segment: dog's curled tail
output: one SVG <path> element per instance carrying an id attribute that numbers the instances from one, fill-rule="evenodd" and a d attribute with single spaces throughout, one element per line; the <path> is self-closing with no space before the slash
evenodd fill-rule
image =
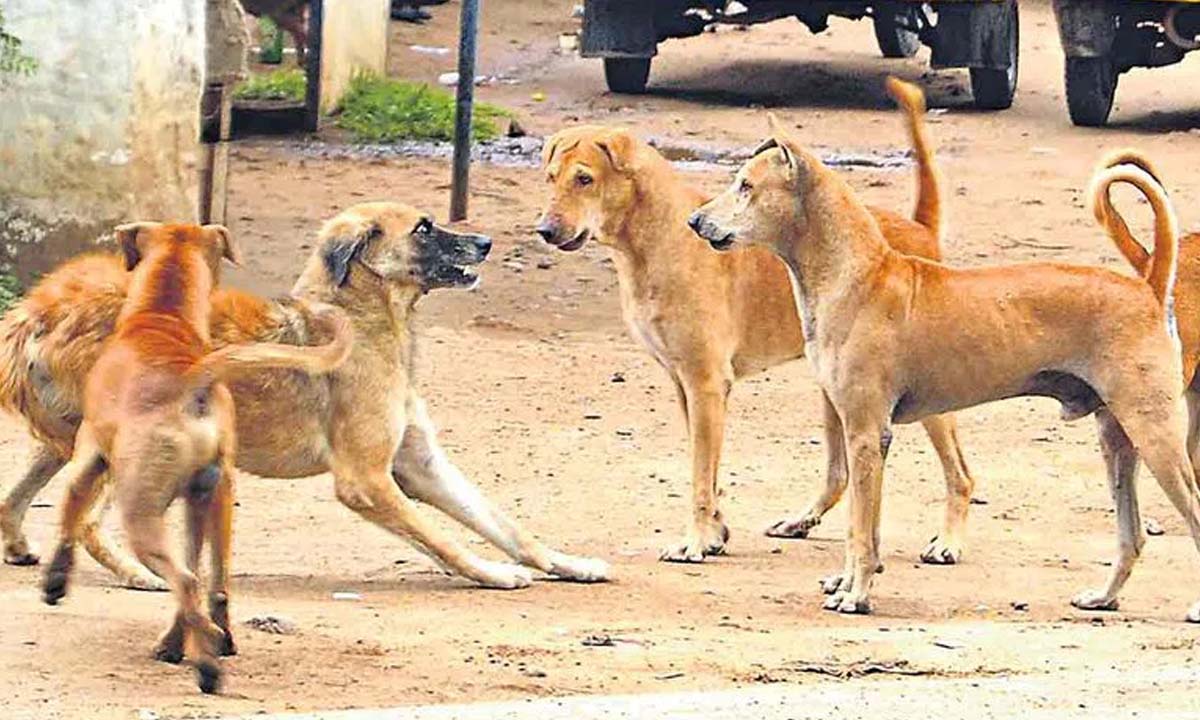
<path id="1" fill-rule="evenodd" d="M 195 365 L 189 373 L 198 384 L 229 379 L 233 375 L 256 369 L 293 369 L 312 375 L 326 373 L 336 369 L 349 357 L 353 344 L 353 329 L 345 312 L 338 308 L 329 307 L 316 315 L 325 325 L 332 338 L 327 344 L 316 346 L 304 346 L 262 342 L 229 345 L 206 355 Z"/>
<path id="2" fill-rule="evenodd" d="M 928 137 L 925 121 L 926 103 L 923 91 L 913 84 L 889 75 L 886 81 L 887 92 L 898 104 L 904 113 L 916 164 L 918 182 L 914 220 L 929 229 L 940 243 L 944 232 L 942 213 L 941 180 L 934 158 L 934 151 Z"/>
<path id="3" fill-rule="evenodd" d="M 1094 175 L 1089 195 L 1094 214 L 1122 253 L 1145 279 L 1161 302 L 1167 304 L 1172 292 L 1176 273 L 1179 237 L 1178 221 L 1165 191 L 1152 174 L 1137 164 L 1125 163 L 1101 169 Z M 1149 257 L 1144 257 L 1145 251 L 1130 235 L 1127 225 L 1113 206 L 1109 195 L 1111 186 L 1118 183 L 1127 183 L 1137 188 L 1150 204 L 1154 213 L 1154 251 Z M 1129 246 L 1135 246 L 1142 255 L 1133 252 Z"/>
<path id="4" fill-rule="evenodd" d="M 1093 211 L 1097 220 L 1105 229 L 1121 253 L 1140 275 L 1144 273 L 1150 259 L 1150 254 L 1133 236 L 1123 218 L 1113 205 L 1109 193 L 1105 192 L 1094 204 Z M 1126 148 L 1109 152 L 1101 162 L 1097 172 L 1120 165 L 1130 165 L 1140 168 L 1162 187 L 1162 181 L 1152 162 L 1138 150 Z"/>

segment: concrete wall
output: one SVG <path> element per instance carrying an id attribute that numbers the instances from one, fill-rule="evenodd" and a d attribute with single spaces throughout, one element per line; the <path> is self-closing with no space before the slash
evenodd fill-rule
<path id="1" fill-rule="evenodd" d="M 338 104 L 355 72 L 363 69 L 382 75 L 386 73 L 389 24 L 390 0 L 327 0 L 324 4 L 324 20 L 322 38 L 321 106 L 322 112 L 328 112 Z"/>
<path id="2" fill-rule="evenodd" d="M 205 65 L 205 0 L 3 0 L 6 24 L 40 65 L 32 77 L 9 79 L 0 91 L 0 263 L 9 264 L 23 282 L 29 280 L 108 232 L 114 224 L 135 219 L 194 221 L 197 207 L 199 106 Z"/>

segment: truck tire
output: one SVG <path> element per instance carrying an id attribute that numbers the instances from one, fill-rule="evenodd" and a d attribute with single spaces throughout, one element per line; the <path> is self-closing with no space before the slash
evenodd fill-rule
<path id="1" fill-rule="evenodd" d="M 902 27 L 899 22 L 900 14 L 895 7 L 886 3 L 881 3 L 876 8 L 876 13 L 873 19 L 874 31 L 881 54 L 887 58 L 905 58 L 914 56 L 921 45 L 917 33 Z"/>
<path id="2" fill-rule="evenodd" d="M 1066 59 L 1065 81 L 1067 102 L 1070 118 L 1076 126 L 1097 127 L 1105 124 L 1111 111 L 1118 79 L 1118 75 L 1110 57 L 1075 57 Z"/>
<path id="3" fill-rule="evenodd" d="M 991 110 L 1000 110 L 1009 108 L 1012 104 L 1016 91 L 1019 66 L 1019 17 L 1016 0 L 1008 0 L 1006 9 L 1011 29 L 1009 34 L 1008 61 L 1007 67 L 1002 69 L 971 67 L 970 74 L 973 96 L 976 107 Z"/>
<path id="4" fill-rule="evenodd" d="M 647 84 L 651 63 L 651 58 L 608 57 L 603 59 L 606 83 L 611 92 L 624 94 L 640 94 L 644 92 Z"/>

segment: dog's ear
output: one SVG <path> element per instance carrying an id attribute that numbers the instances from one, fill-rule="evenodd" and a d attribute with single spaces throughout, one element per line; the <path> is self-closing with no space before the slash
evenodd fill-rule
<path id="1" fill-rule="evenodd" d="M 243 258 L 240 248 L 234 239 L 229 229 L 222 225 L 216 224 L 211 224 L 201 227 L 205 232 L 212 235 L 216 245 L 220 250 L 222 256 L 235 266 L 241 266 Z"/>
<path id="2" fill-rule="evenodd" d="M 133 270 L 143 257 L 144 249 L 140 239 L 144 231 L 161 226 L 158 222 L 143 221 L 119 225 L 114 228 L 115 239 L 123 254 L 127 271 Z"/>
<path id="3" fill-rule="evenodd" d="M 348 280 L 351 264 L 366 248 L 372 240 L 382 234 L 382 229 L 376 221 L 363 221 L 356 223 L 352 222 L 340 227 L 333 228 L 328 232 L 322 248 L 322 257 L 327 272 L 333 284 L 337 287 L 343 287 Z"/>
<path id="4" fill-rule="evenodd" d="M 780 151 L 780 157 L 787 173 L 788 179 L 794 182 L 802 176 L 807 166 L 804 154 L 800 149 L 798 143 L 790 136 L 781 123 L 773 113 L 768 113 L 768 123 L 771 134 L 771 140 Z"/>
<path id="5" fill-rule="evenodd" d="M 628 171 L 632 166 L 634 158 L 635 148 L 634 141 L 631 135 L 623 131 L 613 131 L 596 140 L 595 144 L 607 157 L 610 163 L 617 171 L 622 172 Z"/>

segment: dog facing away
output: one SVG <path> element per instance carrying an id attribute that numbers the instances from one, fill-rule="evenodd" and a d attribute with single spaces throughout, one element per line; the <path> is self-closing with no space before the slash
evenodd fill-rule
<path id="1" fill-rule="evenodd" d="M 87 375 L 81 421 L 70 460 L 58 473 L 68 481 L 57 550 L 44 578 L 43 590 L 46 603 L 56 605 L 66 594 L 83 517 L 103 487 L 102 478 L 112 478 L 125 529 L 137 559 L 169 584 L 179 605 L 174 623 L 160 641 L 157 656 L 177 661 L 186 654 L 196 666 L 202 692 L 215 692 L 222 674 L 215 655 L 234 653 L 228 615 L 228 587 L 233 498 L 233 459 L 236 452 L 234 404 L 223 380 L 239 369 L 277 367 L 319 373 L 333 369 L 348 357 L 352 335 L 347 321 L 341 317 L 336 338 L 321 349 L 273 345 L 232 345 L 211 353 L 209 331 L 210 296 L 216 284 L 221 257 L 238 262 L 238 251 L 225 227 L 140 223 L 118 227 L 115 232 L 130 274 L 129 287 L 112 335 Z M 186 500 L 187 568 L 179 565 L 168 548 L 164 518 L 168 506 L 181 496 Z M 205 540 L 211 541 L 210 619 L 202 615 L 196 571 Z"/>
<path id="2" fill-rule="evenodd" d="M 542 163 L 554 195 L 536 229 L 546 241 L 565 251 L 576 251 L 592 238 L 611 248 L 618 275 L 623 315 L 630 332 L 671 375 L 688 429 L 692 460 L 692 516 L 685 539 L 662 550 L 661 560 L 695 562 L 723 551 L 729 534 L 718 504 L 717 473 L 725 425 L 727 397 L 734 381 L 804 355 L 805 343 L 786 270 L 770 253 L 758 247 L 727 254 L 715 253 L 687 227 L 687 217 L 707 199 L 684 183 L 665 159 L 652 148 L 622 129 L 581 127 L 560 131 L 546 142 Z M 870 209 L 890 245 L 899 251 L 939 260 L 942 224 L 938 175 L 923 123 L 924 99 L 919 90 L 896 80 L 889 88 L 903 110 L 912 137 L 919 183 L 914 221 L 882 209 Z M 923 421 L 944 469 L 948 492 L 944 527 L 920 555 L 926 563 L 955 563 L 962 557 L 966 518 L 974 482 L 960 450 L 953 416 L 933 416 Z M 824 490 L 800 517 L 777 522 L 766 534 L 778 537 L 804 537 L 840 498 L 846 486 L 847 469 L 838 417 L 823 397 L 828 465 Z"/>
<path id="3" fill-rule="evenodd" d="M 771 116 L 771 140 L 738 171 L 730 188 L 695 212 L 691 222 L 715 249 L 726 250 L 740 243 L 766 246 L 787 264 L 809 342 L 808 357 L 844 428 L 850 471 L 851 519 L 844 572 L 826 581 L 827 609 L 848 613 L 869 612 L 869 590 L 878 566 L 881 485 L 892 425 L 1016 396 L 1047 396 L 1060 400 L 1066 420 L 1095 413 L 1117 515 L 1119 551 L 1106 586 L 1076 594 L 1071 603 L 1082 609 L 1113 609 L 1144 543 L 1134 476 L 1141 458 L 1182 516 L 1200 549 L 1200 500 L 1186 446 L 1180 355 L 1170 310 L 1176 269 L 1177 227 L 1173 211 L 1160 186 L 1142 170 L 1125 165 L 1103 171 L 1095 178 L 1094 198 L 1115 182 L 1130 183 L 1145 195 L 1155 213 L 1155 251 L 1142 280 L 1098 268 L 1046 263 L 959 270 L 898 253 L 887 246 L 877 224 L 846 183 L 791 138 Z M 1187 614 L 1188 621 L 1200 621 L 1199 602 Z"/>
<path id="4" fill-rule="evenodd" d="M 486 236 L 456 233 L 436 225 L 427 214 L 400 203 L 380 202 L 355 205 L 330 220 L 320 231 L 317 246 L 288 298 L 270 301 L 229 288 L 214 294 L 211 329 L 214 347 L 257 341 L 303 346 L 328 341 L 330 330 L 320 310 L 330 305 L 344 310 L 353 325 L 355 341 L 349 359 L 335 371 L 318 376 L 280 370 L 254 370 L 228 380 L 237 408 L 237 467 L 263 477 L 294 478 L 333 472 L 337 498 L 364 518 L 408 540 L 444 567 L 486 587 L 510 589 L 528 586 L 533 578 L 525 567 L 481 559 L 420 515 L 414 501 L 427 503 L 471 528 L 519 563 L 563 579 L 584 582 L 607 580 L 609 567 L 602 561 L 571 556 L 549 549 L 497 509 L 445 456 L 410 368 L 416 335 L 412 325 L 417 300 L 432 289 L 472 287 L 478 280 L 474 267 L 485 259 L 492 243 Z M 42 280 L 0 323 L 0 405 L 24 418 L 41 445 L 34 462 L 0 509 L 7 562 L 36 563 L 20 528 L 27 505 L 69 455 L 81 405 L 80 386 L 111 329 L 126 291 L 119 259 L 91 255 L 68 263 Z M 96 512 L 84 523 L 83 540 L 90 554 L 131 587 L 154 587 L 158 579 L 133 562 L 101 532 Z"/>

